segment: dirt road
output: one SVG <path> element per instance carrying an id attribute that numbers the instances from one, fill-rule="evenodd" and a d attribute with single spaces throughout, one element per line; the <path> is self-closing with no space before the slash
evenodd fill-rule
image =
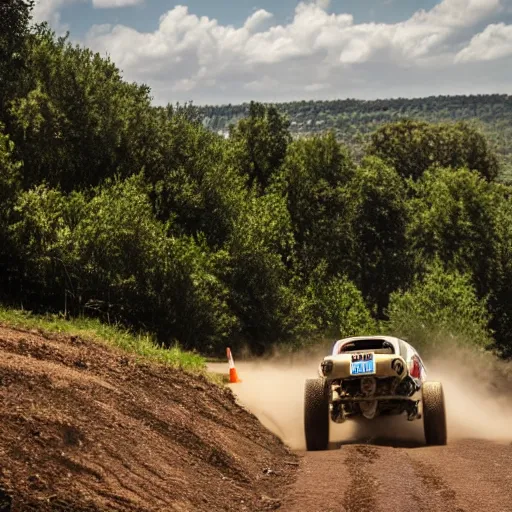
<path id="1" fill-rule="evenodd" d="M 261 422 L 280 437 L 300 455 L 300 462 L 296 482 L 290 487 L 280 509 L 284 512 L 512 512 L 512 404 L 510 391 L 498 396 L 490 378 L 488 383 L 482 379 L 482 361 L 464 360 L 464 364 L 454 370 L 439 363 L 431 365 L 433 378 L 443 382 L 447 403 L 449 443 L 442 447 L 425 447 L 421 422 L 394 421 L 382 418 L 375 422 L 334 426 L 330 441 L 345 440 L 340 448 L 322 452 L 304 452 L 303 409 L 304 377 L 314 376 L 318 358 L 243 363 L 237 364 L 243 383 L 231 386 L 240 402 L 257 415 Z M 486 368 L 486 375 L 494 374 Z"/>
<path id="2" fill-rule="evenodd" d="M 338 450 L 302 453 L 298 479 L 290 490 L 281 510 L 287 512 L 413 512 L 512 512 L 512 446 L 481 440 L 460 440 L 451 442 L 445 447 L 427 447 L 419 445 L 397 447 L 397 441 L 373 440 L 371 444 L 344 445 Z"/>

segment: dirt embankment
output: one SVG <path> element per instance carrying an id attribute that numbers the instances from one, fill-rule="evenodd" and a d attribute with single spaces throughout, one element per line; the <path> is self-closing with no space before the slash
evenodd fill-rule
<path id="1" fill-rule="evenodd" d="M 237 405 L 230 390 L 218 388 L 205 379 L 160 366 L 138 364 L 129 355 L 77 338 L 0 328 L 0 511 L 160 511 L 252 511 L 277 509 L 287 485 L 293 481 L 296 468 L 295 456 L 251 414 Z"/>

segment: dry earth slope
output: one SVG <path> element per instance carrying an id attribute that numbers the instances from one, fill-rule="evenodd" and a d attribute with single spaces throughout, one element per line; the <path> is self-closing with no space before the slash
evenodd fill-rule
<path id="1" fill-rule="evenodd" d="M 288 485 L 295 479 L 295 456 L 250 413 L 238 406 L 231 391 L 217 387 L 206 379 L 154 364 L 140 364 L 126 354 L 79 338 L 9 329 L 0 325 L 0 512 L 59 511 L 238 511 L 270 510 L 278 508 Z"/>

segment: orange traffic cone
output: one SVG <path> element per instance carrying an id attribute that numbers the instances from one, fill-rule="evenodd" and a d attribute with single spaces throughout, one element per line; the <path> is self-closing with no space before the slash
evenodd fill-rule
<path id="1" fill-rule="evenodd" d="M 240 383 L 241 381 L 238 377 L 233 358 L 230 348 L 227 348 L 227 356 L 229 364 L 229 371 L 230 383 Z"/>

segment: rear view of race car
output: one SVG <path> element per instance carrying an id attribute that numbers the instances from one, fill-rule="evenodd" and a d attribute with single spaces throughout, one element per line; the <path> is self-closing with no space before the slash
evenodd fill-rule
<path id="1" fill-rule="evenodd" d="M 307 379 L 305 389 L 305 408 L 304 413 L 306 444 L 308 450 L 323 450 L 328 449 L 330 422 L 342 423 L 352 418 L 361 417 L 371 420 L 378 416 L 391 415 L 405 415 L 409 421 L 419 420 L 423 418 L 425 438 L 428 445 L 444 445 L 447 441 L 446 417 L 443 391 L 441 383 L 426 380 L 426 369 L 418 353 L 409 343 L 397 338 L 385 336 L 349 337 L 335 343 L 332 354 L 324 358 L 319 367 L 319 377 L 315 379 Z"/>

